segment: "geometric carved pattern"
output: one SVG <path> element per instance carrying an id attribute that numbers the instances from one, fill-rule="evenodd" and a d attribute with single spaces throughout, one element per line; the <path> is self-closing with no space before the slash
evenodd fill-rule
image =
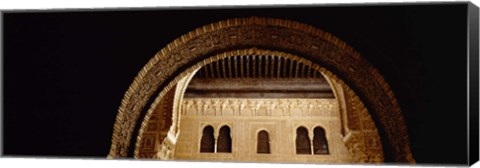
<path id="1" fill-rule="evenodd" d="M 190 77 L 186 77 L 185 80 L 180 80 L 176 86 L 171 87 L 167 93 L 163 96 L 158 96 L 150 106 L 138 132 L 137 141 L 135 145 L 134 158 L 146 158 L 165 159 L 169 159 L 173 158 L 175 147 L 176 135 L 178 135 L 178 126 L 180 121 L 178 116 L 180 115 L 179 113 L 184 91 L 189 81 L 193 75 L 190 75 Z M 157 136 L 155 136 L 157 142 L 154 150 L 156 153 L 152 156 L 149 151 L 145 151 L 141 144 L 144 134 L 149 132 L 148 125 L 158 125 L 160 129 L 156 132 Z M 149 155 L 144 155 L 141 153 L 149 153 Z M 160 116 L 160 120 L 158 120 L 158 116 Z"/>
<path id="2" fill-rule="evenodd" d="M 344 93 L 344 98 L 347 110 L 346 110 L 349 132 L 346 132 L 347 136 L 344 140 L 347 148 L 350 152 L 356 161 L 362 163 L 379 163 L 384 162 L 384 156 L 383 152 L 382 145 L 378 136 L 377 130 L 367 110 L 361 101 L 349 87 L 343 87 Z"/>
<path id="3" fill-rule="evenodd" d="M 310 60 L 317 65 L 328 67 L 322 72 L 333 72 L 343 81 L 355 89 L 355 93 L 361 97 L 363 102 L 368 104 L 368 111 L 378 119 L 379 126 L 383 128 L 381 134 L 389 148 L 392 161 L 415 163 L 410 151 L 408 135 L 404 120 L 398 103 L 390 87 L 380 73 L 357 52 L 344 42 L 333 36 L 314 27 L 293 21 L 254 17 L 249 18 L 239 18 L 222 21 L 201 27 L 178 38 L 157 53 L 138 74 L 122 100 L 114 126 L 112 141 L 109 158 L 126 157 L 132 138 L 135 124 L 142 121 L 145 116 L 140 116 L 141 109 L 148 108 L 147 102 L 156 90 L 161 89 L 159 96 L 164 96 L 168 90 L 185 75 L 201 65 L 200 60 L 204 61 L 203 65 L 228 56 L 223 54 L 235 55 L 227 51 L 247 52 L 244 47 L 251 46 L 262 48 L 275 48 L 279 52 L 283 51 L 293 53 L 297 56 Z M 226 50 L 226 52 L 212 56 L 213 52 Z M 251 51 L 255 54 L 262 54 L 255 51 Z M 191 68 L 183 72 L 179 70 Z"/>
<path id="4" fill-rule="evenodd" d="M 187 115 L 192 116 L 196 115 L 209 116 L 322 116 L 326 117 L 333 116 L 338 112 L 338 101 L 334 99 L 257 99 L 220 98 L 184 98 L 182 109 L 182 115 Z"/>
<path id="5" fill-rule="evenodd" d="M 159 103 L 150 117 L 147 126 L 145 130 L 142 134 L 142 142 L 139 148 L 138 158 L 142 159 L 153 158 L 157 152 L 158 140 L 163 139 L 166 135 L 169 129 L 172 124 L 172 110 L 173 98 L 175 89 L 171 89 L 163 99 Z M 152 142 L 147 144 L 146 142 Z"/>

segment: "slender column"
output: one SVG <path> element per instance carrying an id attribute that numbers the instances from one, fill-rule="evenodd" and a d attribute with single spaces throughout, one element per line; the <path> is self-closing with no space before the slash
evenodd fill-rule
<path id="1" fill-rule="evenodd" d="M 253 75 L 253 76 L 251 77 L 256 78 L 256 66 L 257 60 L 256 62 L 256 57 L 254 54 L 252 57 L 252 62 L 253 66 L 252 64 L 253 69 L 252 67 L 253 73 L 252 71 Z"/>
<path id="2" fill-rule="evenodd" d="M 239 78 L 238 75 L 238 70 L 239 72 L 237 62 L 237 56 L 235 56 L 234 58 L 233 56 L 234 62 L 234 66 L 235 78 Z"/>
<path id="3" fill-rule="evenodd" d="M 217 153 L 217 144 L 218 136 L 215 136 L 214 141 L 215 142 L 214 147 L 214 153 Z"/>
<path id="4" fill-rule="evenodd" d="M 229 79 L 232 79 L 233 78 L 232 74 L 231 61 L 232 57 L 227 57 L 228 63 L 228 69 L 229 75 Z"/>
<path id="5" fill-rule="evenodd" d="M 279 79 L 280 77 L 281 69 L 282 61 L 281 57 L 276 57 L 278 58 L 277 73 L 277 77 L 275 78 Z"/>
<path id="6" fill-rule="evenodd" d="M 285 57 L 283 60 L 284 65 L 283 63 L 283 78 L 287 78 L 288 77 L 287 68 L 287 60 Z"/>
<path id="7" fill-rule="evenodd" d="M 311 156 L 312 155 L 314 155 L 313 142 L 313 140 L 310 140 Z"/>
<path id="8" fill-rule="evenodd" d="M 250 77 L 249 74 L 250 65 L 249 56 L 247 56 L 246 59 L 246 78 L 249 78 Z"/>
<path id="9" fill-rule="evenodd" d="M 243 73 L 244 69 L 243 71 L 244 67 L 243 64 L 244 66 L 243 56 L 240 56 L 240 65 L 241 63 L 240 68 L 240 77 L 243 78 L 244 76 L 244 71 Z"/>
<path id="10" fill-rule="evenodd" d="M 265 73 L 264 71 L 265 75 L 265 79 L 268 78 L 269 75 L 267 75 L 271 72 L 268 71 L 268 66 L 270 62 L 269 63 L 268 56 L 263 57 L 265 58 L 265 65 L 264 69 Z"/>

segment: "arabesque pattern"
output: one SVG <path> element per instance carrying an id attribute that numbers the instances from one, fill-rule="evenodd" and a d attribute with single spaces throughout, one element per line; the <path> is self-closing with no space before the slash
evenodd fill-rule
<path id="1" fill-rule="evenodd" d="M 398 162 L 415 162 L 410 151 L 407 129 L 404 122 L 400 107 L 391 89 L 377 69 L 370 64 L 357 52 L 342 41 L 330 34 L 308 25 L 292 21 L 277 19 L 254 17 L 248 18 L 239 18 L 222 21 L 201 27 L 178 38 L 168 45 L 155 55 L 139 73 L 126 93 L 121 103 L 114 127 L 112 142 L 109 158 L 126 157 L 135 125 L 141 117 L 142 121 L 145 116 L 140 116 L 141 109 L 147 108 L 147 100 L 152 97 L 157 88 L 162 90 L 158 96 L 164 96 L 167 90 L 190 71 L 191 72 L 200 66 L 198 60 L 204 60 L 204 65 L 215 60 L 212 56 L 219 51 L 228 51 L 221 54 L 215 55 L 216 59 L 227 57 L 229 51 L 236 51 L 239 55 L 244 53 L 259 54 L 265 54 L 258 51 L 264 48 L 288 52 L 304 58 L 326 68 L 348 84 L 369 108 L 369 112 L 377 119 L 384 131 L 379 134 L 386 139 L 391 150 L 392 160 Z M 252 46 L 260 49 L 248 50 Z M 180 73 L 179 69 L 188 69 L 191 68 Z"/>

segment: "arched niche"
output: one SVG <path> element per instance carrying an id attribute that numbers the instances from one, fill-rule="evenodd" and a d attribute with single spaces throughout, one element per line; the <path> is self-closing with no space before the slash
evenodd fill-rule
<path id="1" fill-rule="evenodd" d="M 141 141 L 139 134 L 146 124 L 142 121 L 148 121 L 151 113 L 150 107 L 155 100 L 162 97 L 185 76 L 202 66 L 208 63 L 230 55 L 241 54 L 275 54 L 286 55 L 293 54 L 322 67 L 316 67 L 323 70 L 324 75 L 332 76 L 350 87 L 365 105 L 373 118 L 380 134 L 385 153 L 386 161 L 415 163 L 410 150 L 407 129 L 398 102 L 389 86 L 378 70 L 369 63 L 357 52 L 344 42 L 328 33 L 311 26 L 297 22 L 287 20 L 255 17 L 249 18 L 238 18 L 222 21 L 201 27 L 178 38 L 157 53 L 144 67 L 139 73 L 125 94 L 120 106 L 114 127 L 109 158 L 126 157 L 131 149 L 130 147 Z"/>
<path id="2" fill-rule="evenodd" d="M 214 153 L 215 149 L 214 150 L 215 146 L 214 129 L 212 126 L 208 125 L 209 126 L 204 127 L 202 133 L 201 140 L 200 140 L 201 145 L 200 150 L 201 153 Z"/>
<path id="3" fill-rule="evenodd" d="M 270 154 L 270 140 L 268 132 L 266 130 L 262 130 L 257 133 L 257 149 L 256 153 L 259 154 Z"/>

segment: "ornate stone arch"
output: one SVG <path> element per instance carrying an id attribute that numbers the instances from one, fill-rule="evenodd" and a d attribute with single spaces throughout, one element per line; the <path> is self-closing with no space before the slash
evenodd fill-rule
<path id="1" fill-rule="evenodd" d="M 125 94 L 120 107 L 115 121 L 109 158 L 126 157 L 132 142 L 139 130 L 146 126 L 140 121 L 149 119 L 146 111 L 156 97 L 161 97 L 178 82 L 179 78 L 186 69 L 198 66 L 199 61 L 208 61 L 208 57 L 218 53 L 254 47 L 279 51 L 294 54 L 326 68 L 347 84 L 361 99 L 365 104 L 374 119 L 382 139 L 383 146 L 388 149 L 386 155 L 386 161 L 405 162 L 415 163 L 410 151 L 407 129 L 404 122 L 400 107 L 391 89 L 377 69 L 365 60 L 359 53 L 342 41 L 328 33 L 311 26 L 297 22 L 287 20 L 255 17 L 248 18 L 238 18 L 221 21 L 198 28 L 178 38 L 157 53 L 144 67 L 139 73 Z"/>

